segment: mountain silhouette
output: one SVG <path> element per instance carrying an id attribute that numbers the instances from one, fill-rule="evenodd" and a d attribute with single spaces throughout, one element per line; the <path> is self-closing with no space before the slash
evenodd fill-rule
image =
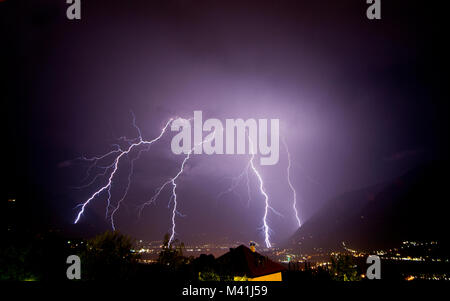
<path id="1" fill-rule="evenodd" d="M 399 246 L 403 240 L 438 240 L 444 248 L 448 248 L 448 236 L 447 231 L 449 223 L 448 170 L 448 162 L 434 162 L 422 165 L 391 181 L 355 191 L 345 193 L 327 202 L 320 210 L 301 226 L 289 240 L 288 245 L 303 252 L 342 250 L 343 242 L 350 248 L 369 250 Z"/>

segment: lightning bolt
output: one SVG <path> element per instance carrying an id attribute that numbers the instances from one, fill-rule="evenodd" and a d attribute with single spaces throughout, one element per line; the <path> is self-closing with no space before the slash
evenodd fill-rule
<path id="1" fill-rule="evenodd" d="M 114 220 L 114 216 L 117 211 L 118 211 L 121 204 L 123 202 L 127 195 L 131 184 L 131 178 L 133 174 L 134 168 L 134 162 L 138 159 L 139 159 L 141 154 L 144 150 L 146 151 L 150 150 L 148 146 L 147 148 L 143 150 L 139 150 L 138 155 L 134 158 L 130 160 L 130 170 L 127 179 L 127 185 L 125 190 L 124 193 L 121 198 L 117 203 L 117 205 L 112 212 L 110 217 L 112 229 L 114 230 L 116 229 Z"/>
<path id="2" fill-rule="evenodd" d="M 271 247 L 270 236 L 271 229 L 270 228 L 267 221 L 268 211 L 270 210 L 278 216 L 283 217 L 283 215 L 270 206 L 269 202 L 269 198 L 264 188 L 263 180 L 261 175 L 256 168 L 254 162 L 255 154 L 253 150 L 253 145 L 252 141 L 250 137 L 247 132 L 247 134 L 249 141 L 251 155 L 249 160 L 246 166 L 242 172 L 237 176 L 232 179 L 230 187 L 226 190 L 218 194 L 218 198 L 222 197 L 223 195 L 228 193 L 235 192 L 235 190 L 244 177 L 246 177 L 246 182 L 248 198 L 248 207 L 251 199 L 251 191 L 249 177 L 249 169 L 251 168 L 258 180 L 260 193 L 263 195 L 265 202 L 265 209 L 263 219 L 263 226 L 262 228 L 264 233 L 266 246 L 269 248 Z"/>
<path id="3" fill-rule="evenodd" d="M 88 167 L 85 178 L 81 181 L 82 183 L 87 181 L 91 175 L 92 170 L 97 167 L 103 170 L 103 172 L 101 173 L 96 174 L 92 180 L 88 183 L 84 185 L 76 187 L 74 188 L 79 189 L 81 189 L 86 188 L 90 186 L 99 178 L 106 175 L 108 169 L 112 167 L 113 163 L 107 166 L 98 166 L 99 161 L 103 160 L 112 155 L 121 152 L 120 146 L 116 144 L 112 145 L 115 149 L 101 156 L 99 156 L 88 158 L 84 156 L 81 157 L 74 160 L 80 160 L 86 162 L 92 162 L 92 164 Z"/>
<path id="4" fill-rule="evenodd" d="M 107 211 L 110 205 L 111 192 L 110 192 L 114 177 L 117 171 L 120 160 L 124 155 L 127 155 L 135 148 L 142 145 L 149 146 L 161 139 L 162 137 L 173 120 L 173 118 L 170 118 L 160 132 L 159 136 L 151 140 L 143 140 L 139 130 L 139 137 L 137 138 L 138 142 L 129 142 L 131 143 L 125 151 L 119 148 L 99 157 L 95 157 L 87 160 L 93 161 L 95 165 L 95 163 L 102 159 L 114 154 L 118 154 L 113 161 L 113 163 L 108 167 L 112 170 L 109 176 L 107 183 L 96 191 L 83 203 L 79 205 L 80 209 L 74 222 L 74 224 L 78 223 L 85 210 L 86 206 L 94 199 L 106 190 L 108 193 L 108 202 Z M 115 210 L 116 212 L 120 205 L 118 204 Z M 127 193 L 129 184 L 126 190 Z M 126 195 L 125 192 L 123 199 Z M 134 126 L 137 127 L 134 122 Z M 131 176 L 129 174 L 129 179 Z"/>
<path id="5" fill-rule="evenodd" d="M 172 178 L 170 182 L 172 183 L 172 195 L 171 199 L 173 200 L 172 219 L 171 217 L 172 224 L 171 231 L 171 235 L 169 239 L 168 245 L 170 246 L 173 240 L 174 240 L 176 224 L 176 220 L 175 219 L 177 214 L 179 214 L 177 207 L 178 206 L 176 190 L 177 186 L 176 181 L 181 174 L 183 173 L 186 162 L 190 159 L 190 155 L 192 154 L 193 149 L 191 149 L 191 150 L 184 159 L 182 163 L 179 171 L 176 175 L 176 176 Z"/>
<path id="6" fill-rule="evenodd" d="M 251 164 L 252 156 L 251 156 L 249 161 L 244 169 L 238 176 L 231 178 L 231 184 L 229 188 L 222 192 L 218 194 L 217 198 L 219 198 L 228 193 L 235 193 L 235 191 L 238 186 L 244 177 L 244 175 L 246 179 L 247 197 L 248 195 L 247 204 L 248 208 L 250 206 L 251 196 L 251 192 L 249 174 L 249 170 L 251 166 Z M 280 217 L 284 217 L 281 213 L 274 209 L 273 207 L 269 206 L 268 208 L 274 213 Z M 236 195 L 239 197 L 238 193 Z"/>
<path id="7" fill-rule="evenodd" d="M 284 138 L 282 138 L 282 141 L 284 145 L 285 149 L 287 153 L 288 158 L 287 175 L 287 180 L 290 188 L 293 194 L 293 204 L 292 204 L 295 215 L 296 220 L 298 224 L 298 227 L 301 227 L 301 221 L 298 214 L 297 205 L 297 194 L 295 189 L 291 181 L 290 173 L 291 163 L 291 156 L 289 151 L 288 146 Z"/>
<path id="8" fill-rule="evenodd" d="M 248 134 L 251 157 L 249 163 L 250 161 L 250 166 L 257 178 L 259 183 L 259 187 L 260 191 L 264 198 L 265 202 L 265 207 L 263 219 L 263 229 L 265 237 L 265 243 L 268 249 L 269 248 L 271 247 L 270 237 L 269 232 L 271 231 L 268 225 L 267 220 L 268 213 L 269 209 L 272 209 L 269 204 L 269 197 L 267 193 L 265 192 L 264 187 L 264 183 L 262 178 L 260 174 L 256 168 L 254 163 L 255 153 L 253 147 L 253 143 L 249 135 Z"/>
<path id="9" fill-rule="evenodd" d="M 80 209 L 74 222 L 76 224 L 81 218 L 90 202 L 106 191 L 107 197 L 106 218 L 108 217 L 110 208 L 112 210 L 110 216 L 111 225 L 114 231 L 116 227 L 114 218 L 120 207 L 127 195 L 129 190 L 134 169 L 134 162 L 139 159 L 142 152 L 150 149 L 151 145 L 161 139 L 174 119 L 169 119 L 157 137 L 151 140 L 143 140 L 140 129 L 136 124 L 133 112 L 133 125 L 136 129 L 139 137 L 132 139 L 122 136 L 119 140 L 127 142 L 128 146 L 123 149 L 118 145 L 114 145 L 116 148 L 103 155 L 90 158 L 81 157 L 85 161 L 92 162 L 87 171 L 86 179 L 89 178 L 91 171 L 95 168 L 99 168 L 103 171 L 98 174 L 87 184 L 81 187 L 87 187 L 94 183 L 98 178 L 110 174 L 106 184 L 98 189 L 84 202 L 75 207 Z M 253 171 L 259 183 L 258 187 L 261 194 L 264 198 L 263 230 L 265 239 L 265 243 L 268 248 L 272 246 L 270 239 L 270 234 L 271 230 L 267 222 L 269 210 L 282 217 L 282 215 L 270 206 L 269 197 L 265 189 L 263 179 L 254 163 L 255 153 L 253 149 L 253 142 L 248 134 L 251 157 L 243 171 L 236 177 L 232 179 L 231 187 L 220 195 L 234 191 L 240 182 L 245 176 L 248 196 L 248 206 L 251 198 L 251 191 L 249 177 L 249 170 Z M 169 245 L 172 243 L 176 234 L 176 215 L 182 215 L 178 210 L 178 203 L 177 186 L 179 177 L 183 174 L 186 164 L 189 160 L 196 146 L 206 143 L 214 138 L 216 131 L 210 134 L 200 143 L 194 146 L 185 156 L 176 175 L 162 184 L 156 191 L 150 200 L 141 205 L 139 212 L 140 217 L 144 207 L 153 203 L 157 200 L 161 193 L 168 185 L 172 185 L 169 207 L 172 200 L 173 202 L 172 214 L 171 219 L 172 224 Z M 130 161 L 130 167 L 127 179 L 127 185 L 121 197 L 114 208 L 111 204 L 111 190 L 115 176 L 119 168 L 119 164 L 125 155 Z M 289 152 L 285 142 L 283 139 L 288 156 L 289 161 L 288 170 L 288 179 L 289 185 L 294 195 L 293 205 L 297 221 L 300 226 L 300 221 L 296 207 L 296 192 L 290 180 L 290 171 L 291 161 Z M 113 162 L 108 165 L 103 166 L 99 166 L 101 161 L 109 158 L 113 156 Z M 139 148 L 136 156 L 130 159 L 131 153 L 135 148 L 142 146 L 146 148 Z"/>
<path id="10" fill-rule="evenodd" d="M 115 213 L 119 210 L 121 204 L 126 197 L 128 193 L 131 183 L 131 178 L 133 174 L 134 168 L 134 162 L 138 159 L 139 159 L 142 152 L 144 151 L 148 151 L 150 147 L 151 143 L 144 149 L 140 149 L 138 152 L 137 156 L 130 160 L 130 170 L 127 179 L 127 185 L 125 190 L 124 193 L 121 198 L 117 203 L 117 205 L 112 212 L 111 217 L 110 216 L 112 229 L 114 230 L 116 229 L 115 225 L 114 218 Z M 131 112 L 133 119 L 133 126 L 136 130 L 138 134 L 138 137 L 134 139 L 129 139 L 126 137 L 121 137 L 121 139 L 129 143 L 132 143 L 137 140 L 142 142 L 142 134 L 139 127 L 138 127 L 136 123 L 136 119 L 134 114 L 131 110 Z"/>
<path id="11" fill-rule="evenodd" d="M 170 199 L 173 203 L 172 214 L 171 220 L 172 224 L 171 229 L 170 228 L 171 233 L 168 244 L 169 246 L 172 243 L 176 234 L 176 215 L 181 215 L 177 208 L 178 208 L 178 198 L 176 190 L 177 188 L 177 181 L 179 177 L 183 174 L 186 163 L 190 159 L 193 152 L 196 146 L 201 145 L 212 140 L 215 136 L 216 131 L 215 130 L 210 134 L 200 143 L 199 143 L 189 150 L 182 162 L 179 170 L 176 175 L 167 181 L 162 184 L 158 189 L 157 187 L 156 193 L 152 196 L 150 200 L 143 204 L 140 208 L 139 213 L 139 217 L 142 213 L 142 211 L 146 205 L 147 206 L 156 201 L 161 193 L 167 185 L 172 184 L 172 193 Z"/>

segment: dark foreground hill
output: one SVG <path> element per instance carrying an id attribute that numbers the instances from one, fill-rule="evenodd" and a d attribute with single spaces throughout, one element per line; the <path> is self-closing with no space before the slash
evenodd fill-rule
<path id="1" fill-rule="evenodd" d="M 288 244 L 304 252 L 310 252 L 315 249 L 332 250 L 341 250 L 343 241 L 349 247 L 360 249 L 376 249 L 399 245 L 402 240 L 437 240 L 446 249 L 448 245 L 448 231 L 450 223 L 449 200 L 450 175 L 447 162 L 435 162 L 414 169 L 393 181 L 356 191 L 349 192 L 329 201 L 323 208 L 303 225 L 291 238 Z"/>

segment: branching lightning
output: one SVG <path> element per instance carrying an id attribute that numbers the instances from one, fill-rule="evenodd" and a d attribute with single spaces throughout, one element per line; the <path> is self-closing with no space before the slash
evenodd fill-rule
<path id="1" fill-rule="evenodd" d="M 127 185 L 125 190 L 124 193 L 121 198 L 117 203 L 116 207 L 113 210 L 111 214 L 111 225 L 114 231 L 116 229 L 114 220 L 114 216 L 117 211 L 118 211 L 121 204 L 126 197 L 128 193 L 131 183 L 131 178 L 133 174 L 134 168 L 134 162 L 139 158 L 141 154 L 144 150 L 139 150 L 138 155 L 134 158 L 130 160 L 130 170 L 127 179 Z M 149 148 L 146 148 L 145 151 L 148 151 Z"/>
<path id="2" fill-rule="evenodd" d="M 101 194 L 105 189 L 108 193 L 108 202 L 107 211 L 109 207 L 111 195 L 110 191 L 114 177 L 118 169 L 119 162 L 122 157 L 129 154 L 134 148 L 142 145 L 147 146 L 151 145 L 157 141 L 162 137 L 173 120 L 172 117 L 166 124 L 161 131 L 159 136 L 158 136 L 152 140 L 143 140 L 141 135 L 139 135 L 138 142 L 133 142 L 125 151 L 119 148 L 108 153 L 100 157 L 95 157 L 87 160 L 93 161 L 94 163 L 101 159 L 109 156 L 113 154 L 118 154 L 111 165 L 112 171 L 108 179 L 107 183 L 91 195 L 85 202 L 80 205 L 81 209 L 78 213 L 74 223 L 77 224 L 84 212 L 86 206 L 95 198 Z"/>
<path id="3" fill-rule="evenodd" d="M 267 193 L 266 192 L 265 193 L 263 180 L 261 176 L 256 168 L 254 164 L 255 152 L 253 147 L 253 143 L 250 137 L 250 135 L 248 135 L 249 139 L 250 153 L 251 153 L 250 166 L 253 171 L 257 177 L 259 182 L 259 188 L 261 193 L 264 197 L 265 201 L 265 207 L 263 219 L 263 231 L 264 231 L 266 247 L 269 248 L 271 247 L 270 236 L 269 232 L 271 231 L 269 227 L 267 222 L 268 210 L 271 208 L 269 204 L 269 197 Z"/>
<path id="4" fill-rule="evenodd" d="M 75 219 L 74 224 L 78 223 L 80 219 L 83 215 L 87 206 L 96 198 L 103 193 L 107 192 L 107 204 L 105 217 L 110 219 L 112 229 L 116 230 L 115 217 L 122 204 L 126 198 L 131 185 L 135 162 L 144 151 L 149 151 L 152 144 L 160 140 L 164 135 L 174 119 L 169 119 L 157 137 L 151 140 L 143 140 L 140 129 L 136 124 L 134 114 L 133 115 L 133 125 L 139 135 L 135 139 L 130 139 L 126 137 L 120 137 L 119 140 L 128 144 L 124 149 L 118 145 L 114 145 L 114 149 L 103 155 L 90 158 L 82 157 L 83 161 L 90 162 L 84 182 L 89 178 L 91 173 L 94 168 L 102 170 L 97 174 L 86 184 L 79 188 L 88 187 L 102 177 L 107 177 L 107 182 L 93 193 L 87 200 L 80 204 L 75 208 L 80 208 Z M 275 214 L 281 216 L 270 204 L 269 196 L 266 191 L 263 179 L 254 162 L 255 154 L 253 142 L 248 134 L 250 157 L 243 171 L 236 177 L 232 178 L 230 187 L 226 191 L 219 193 L 218 198 L 228 193 L 234 192 L 242 180 L 246 179 L 246 185 L 248 198 L 247 205 L 250 206 L 251 196 L 251 184 L 248 171 L 252 170 L 258 181 L 258 189 L 264 200 L 264 212 L 262 220 L 262 228 L 264 235 L 264 240 L 267 248 L 272 247 L 270 236 L 272 231 L 269 226 L 268 220 L 269 210 Z M 141 216 L 143 209 L 147 206 L 156 202 L 156 201 L 167 186 L 171 185 L 171 195 L 169 201 L 169 209 L 173 200 L 173 206 L 171 212 L 171 221 L 169 245 L 174 241 L 176 234 L 176 216 L 181 214 L 178 209 L 179 202 L 177 193 L 178 181 L 181 175 L 184 173 L 186 164 L 190 159 L 196 146 L 201 145 L 215 138 L 216 130 L 208 135 L 205 139 L 196 145 L 187 152 L 176 174 L 157 188 L 153 196 L 146 202 L 141 205 L 139 209 L 139 216 Z M 124 156 L 128 158 L 130 163 L 126 185 L 123 193 L 118 201 L 113 206 L 111 202 L 111 192 L 112 186 L 119 169 L 119 165 L 122 161 Z M 301 222 L 297 208 L 297 193 L 292 183 L 290 174 L 291 164 L 291 156 L 286 141 L 282 139 L 288 158 L 287 175 L 287 179 L 290 189 L 293 193 L 292 208 L 294 209 L 295 217 L 299 227 L 301 226 Z M 107 159 L 110 162 L 104 165 L 99 164 Z"/>
<path id="5" fill-rule="evenodd" d="M 229 188 L 218 195 L 218 199 L 219 198 L 228 193 L 235 192 L 235 190 L 244 177 L 245 175 L 246 181 L 247 190 L 248 198 L 248 207 L 251 199 L 251 193 L 249 177 L 249 169 L 251 168 L 258 180 L 260 192 L 264 198 L 265 202 L 265 208 L 263 218 L 263 226 L 262 228 L 264 233 L 266 246 L 269 248 L 271 247 L 270 236 L 271 229 L 268 225 L 267 219 L 268 215 L 268 211 L 270 210 L 278 216 L 283 217 L 283 215 L 274 209 L 269 203 L 269 198 L 264 188 L 264 185 L 262 177 L 256 168 L 254 162 L 255 154 L 253 150 L 253 144 L 251 139 L 249 135 L 247 135 L 249 139 L 249 143 L 251 156 L 246 166 L 241 173 L 237 176 L 231 179 L 231 184 Z"/>
<path id="6" fill-rule="evenodd" d="M 248 162 L 248 163 L 244 169 L 238 176 L 231 178 L 231 184 L 229 188 L 222 192 L 218 194 L 217 198 L 219 198 L 228 193 L 235 193 L 235 191 L 239 184 L 245 176 L 246 180 L 247 195 L 248 197 L 247 204 L 248 208 L 250 206 L 251 196 L 250 180 L 249 175 L 249 170 L 251 166 L 251 161 L 253 156 L 254 156 L 253 154 Z M 281 213 L 274 209 L 273 207 L 269 206 L 268 208 L 274 213 L 281 217 L 285 217 Z"/>
<path id="7" fill-rule="evenodd" d="M 160 194 L 167 185 L 172 184 L 172 193 L 170 199 L 173 203 L 171 222 L 172 222 L 170 238 L 168 243 L 170 246 L 173 241 L 176 234 L 175 230 L 176 228 L 176 215 L 181 215 L 177 208 L 178 206 L 177 195 L 176 191 L 177 185 L 176 180 L 181 176 L 184 171 L 185 165 L 190 158 L 193 152 L 194 152 L 195 146 L 190 149 L 183 160 L 179 170 L 175 176 L 164 183 L 157 189 L 155 195 L 153 195 L 151 199 L 145 203 L 140 207 L 139 215 L 140 215 L 144 207 L 156 201 Z M 212 140 L 215 136 L 215 131 L 210 134 L 200 143 L 197 145 L 201 145 L 207 142 Z"/>

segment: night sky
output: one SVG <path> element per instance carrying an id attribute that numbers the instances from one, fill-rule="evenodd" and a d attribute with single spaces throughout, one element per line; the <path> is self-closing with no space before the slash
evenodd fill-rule
<path id="1" fill-rule="evenodd" d="M 447 37 L 438 31 L 441 20 L 434 13 L 436 8 L 418 1 L 382 1 L 382 20 L 368 21 L 365 1 L 202 1 L 198 0 L 132 1 L 82 1 L 82 20 L 67 21 L 65 1 L 7 1 L 0 3 L 1 22 L 4 29 L 1 45 L 4 62 L 2 86 L 5 161 L 3 198 L 16 198 L 23 211 L 21 219 L 32 225 L 58 228 L 68 233 L 88 237 L 111 227 L 105 217 L 106 198 L 103 194 L 89 205 L 79 224 L 72 225 L 77 213 L 76 205 L 87 199 L 104 180 L 100 180 L 90 187 L 81 189 L 88 165 L 74 158 L 98 155 L 109 151 L 120 136 L 137 137 L 130 111 L 134 112 L 137 123 L 146 139 L 155 138 L 167 119 L 174 116 L 192 117 L 194 110 L 202 110 L 205 118 L 280 118 L 281 134 L 288 142 L 292 156 L 292 179 L 298 193 L 300 217 L 305 221 L 329 199 L 341 193 L 390 180 L 425 162 L 448 159 L 448 95 L 443 42 Z M 179 209 L 186 216 L 177 218 L 177 237 L 185 242 L 235 240 L 262 242 L 263 199 L 256 189 L 257 180 L 251 175 L 252 199 L 248 205 L 245 185 L 240 185 L 235 194 L 217 195 L 230 186 L 230 177 L 237 176 L 245 166 L 249 156 L 226 155 L 216 156 L 197 155 L 192 158 L 179 182 Z M 147 241 L 160 239 L 170 228 L 169 192 L 162 193 L 157 203 L 146 208 L 141 218 L 137 218 L 136 207 L 149 199 L 160 184 L 175 174 L 183 157 L 170 152 L 171 132 L 136 162 L 130 191 L 116 220 L 118 230 Z M 273 207 L 285 217 L 269 214 L 273 242 L 282 242 L 297 229 L 291 206 L 291 195 L 286 178 L 287 158 L 282 146 L 278 165 L 259 167 Z M 126 184 L 128 166 L 125 160 L 112 191 L 112 202 L 117 202 Z"/>

